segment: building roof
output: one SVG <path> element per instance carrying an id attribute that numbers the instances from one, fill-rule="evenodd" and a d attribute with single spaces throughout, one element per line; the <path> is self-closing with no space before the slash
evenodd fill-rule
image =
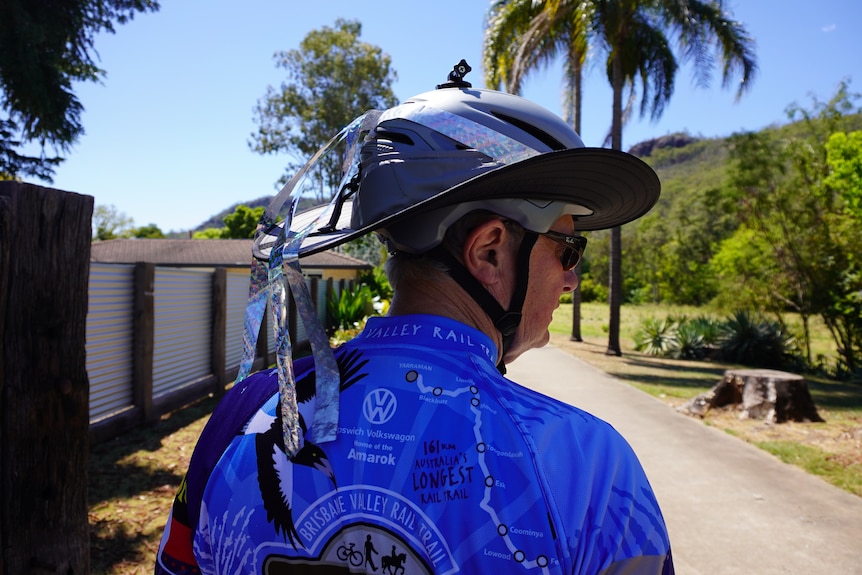
<path id="1" fill-rule="evenodd" d="M 102 263 L 122 263 L 149 262 L 157 265 L 195 267 L 250 267 L 252 255 L 252 240 L 240 239 L 199 240 L 191 239 L 115 239 L 103 241 L 93 242 L 91 248 L 91 261 Z M 362 260 L 330 250 L 301 258 L 303 269 L 370 269 L 372 265 Z"/>

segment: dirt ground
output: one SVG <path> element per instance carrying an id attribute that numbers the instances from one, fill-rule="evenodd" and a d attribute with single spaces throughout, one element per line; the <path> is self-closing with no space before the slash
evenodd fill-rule
<path id="1" fill-rule="evenodd" d="M 787 441 L 815 447 L 832 454 L 834 462 L 847 466 L 852 464 L 862 465 L 862 420 L 829 422 L 830 413 L 821 409 L 821 415 L 828 420 L 824 423 L 787 422 L 776 424 L 741 418 L 738 410 L 731 407 L 712 411 L 707 414 L 706 420 L 709 424 L 727 431 L 755 444 L 769 442 Z"/>

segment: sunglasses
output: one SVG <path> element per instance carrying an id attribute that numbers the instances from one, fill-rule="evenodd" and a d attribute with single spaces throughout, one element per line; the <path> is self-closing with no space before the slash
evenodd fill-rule
<path id="1" fill-rule="evenodd" d="M 574 269 L 580 262 L 587 244 L 587 239 L 582 236 L 571 236 L 550 230 L 546 232 L 537 234 L 547 238 L 561 245 L 565 248 L 560 258 L 564 272 Z"/>

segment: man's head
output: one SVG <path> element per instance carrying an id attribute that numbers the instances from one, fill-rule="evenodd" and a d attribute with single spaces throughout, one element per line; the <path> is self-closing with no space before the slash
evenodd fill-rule
<path id="1" fill-rule="evenodd" d="M 488 90 L 474 90 L 466 82 L 455 82 L 414 97 L 385 112 L 368 114 L 347 133 L 346 140 L 356 142 L 346 155 L 343 184 L 329 207 L 297 215 L 291 230 L 305 229 L 298 256 L 319 252 L 369 232 L 377 232 L 392 253 L 419 255 L 439 262 L 485 311 L 503 336 L 504 350 L 518 339 L 525 299 L 535 291 L 530 282 L 534 246 L 557 252 L 559 270 L 572 277 L 559 283 L 561 292 L 577 285 L 570 270 L 563 270 L 563 260 L 571 261 L 582 246 L 572 232 L 617 227 L 646 213 L 658 199 L 660 184 L 654 172 L 639 159 L 619 151 L 584 147 L 582 140 L 564 121 L 542 107 L 514 95 Z M 502 225 L 510 242 L 513 228 L 521 229 L 509 270 L 515 281 L 490 288 L 466 263 L 463 245 L 440 247 L 450 230 L 464 227 L 464 217 L 478 212 L 494 215 L 478 227 Z"/>
<path id="2" fill-rule="evenodd" d="M 562 293 L 571 291 L 579 285 L 574 269 L 580 259 L 586 239 L 574 234 L 572 216 L 562 215 L 545 234 L 533 234 L 514 221 L 486 211 L 477 211 L 464 216 L 449 227 L 440 246 L 427 254 L 396 253 L 387 262 L 386 270 L 394 289 L 393 313 L 447 313 L 453 310 L 464 311 L 464 301 L 474 301 L 489 319 L 496 321 L 501 317 L 519 320 L 511 324 L 508 338 L 500 337 L 502 363 L 509 363 L 526 350 L 546 345 L 549 337 L 548 328 Z M 466 297 L 452 285 L 456 281 L 471 297 Z M 454 298 L 460 305 L 446 307 Z M 493 325 L 488 324 L 489 334 L 494 338 Z M 490 303 L 480 295 L 486 295 L 496 303 Z"/>

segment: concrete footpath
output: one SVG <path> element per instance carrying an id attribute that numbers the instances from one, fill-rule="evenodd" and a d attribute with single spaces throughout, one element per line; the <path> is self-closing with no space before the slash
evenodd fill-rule
<path id="1" fill-rule="evenodd" d="M 629 441 L 640 458 L 660 502 L 669 530 L 676 569 L 678 575 L 801 574 L 845 575 L 862 574 L 862 499 L 843 491 L 721 431 L 679 413 L 662 402 L 610 376 L 558 348 L 551 346 L 528 352 L 509 366 L 507 376 L 523 385 L 579 407 L 611 423 Z"/>

